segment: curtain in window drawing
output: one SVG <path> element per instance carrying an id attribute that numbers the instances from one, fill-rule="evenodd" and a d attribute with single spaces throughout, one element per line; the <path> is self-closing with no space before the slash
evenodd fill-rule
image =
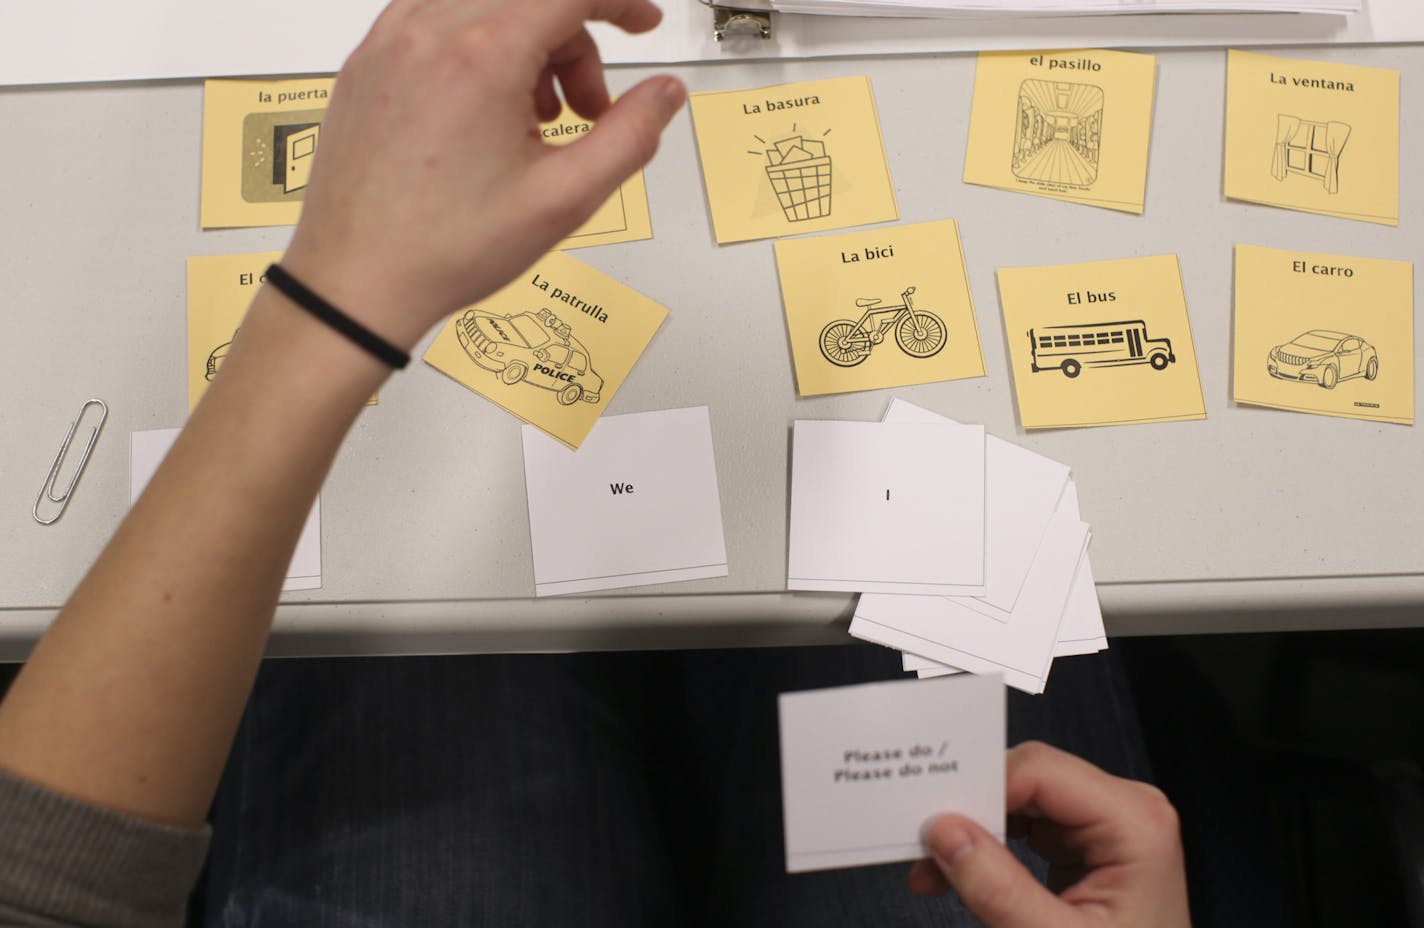
<path id="1" fill-rule="evenodd" d="M 1271 174 L 1277 181 L 1283 181 L 1287 174 L 1288 152 L 1289 141 L 1299 128 L 1301 120 L 1297 117 L 1285 115 L 1278 115 L 1276 141 L 1272 163 Z"/>
<path id="2" fill-rule="evenodd" d="M 1329 163 L 1326 169 L 1324 182 L 1327 193 L 1334 194 L 1338 192 L 1339 186 L 1339 156 L 1351 132 L 1350 125 L 1339 122 L 1331 121 L 1326 124 L 1326 142 L 1330 159 Z"/>

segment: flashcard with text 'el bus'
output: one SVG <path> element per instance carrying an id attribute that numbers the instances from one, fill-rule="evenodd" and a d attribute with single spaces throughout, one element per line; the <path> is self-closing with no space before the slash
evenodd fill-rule
<path id="1" fill-rule="evenodd" d="M 1284 58 L 1233 50 L 1228 53 L 1224 189 L 1227 197 L 1296 210 L 1394 226 L 1398 225 L 1399 197 L 1399 109 L 1400 75 L 1396 70 L 1334 62 Z"/>
<path id="2" fill-rule="evenodd" d="M 240 255 L 196 256 L 187 259 L 187 374 L 189 411 L 195 408 L 212 380 L 216 377 L 239 332 L 249 306 L 265 279 L 266 268 L 281 258 L 281 251 Z M 378 404 L 378 394 L 373 394 L 367 405 Z"/>
<path id="3" fill-rule="evenodd" d="M 998 280 L 1021 423 L 1025 429 L 1124 424 L 1204 419 L 1206 415 L 1178 261 L 1175 254 L 1055 266 L 999 269 Z"/>
<path id="4" fill-rule="evenodd" d="M 1143 213 L 1157 61 L 1153 55 L 1098 49 L 1066 51 L 982 52 L 978 57 L 964 174 L 964 182 L 1139 214 Z"/>
<path id="5" fill-rule="evenodd" d="M 880 388 L 984 376 L 984 365 L 957 226 L 953 219 L 775 242 L 775 250 L 799 393 L 804 396 Z"/>
<path id="6" fill-rule="evenodd" d="M 1412 425 L 1414 416 L 1413 262 L 1292 251 L 1237 244 L 1235 258 L 1235 298 L 1234 397 L 1236 402 L 1304 412 Z"/>
<path id="7" fill-rule="evenodd" d="M 806 82 L 746 90 L 691 93 L 690 104 L 715 236 L 718 244 L 828 230 L 895 220 L 898 213 L 869 78 L 860 76 Z"/>
<path id="8" fill-rule="evenodd" d="M 477 305 L 453 315 L 429 347 L 423 359 L 438 370 L 575 450 L 603 413 L 667 315 L 665 307 L 563 253 L 552 251 L 504 288 Z"/>
<path id="9" fill-rule="evenodd" d="M 319 147 L 322 123 L 334 87 L 335 79 L 317 77 L 291 80 L 210 80 L 205 83 L 201 199 L 201 227 L 218 228 L 290 225 L 297 223 Z M 647 239 L 653 236 L 642 170 L 631 175 L 580 228 L 555 247 L 565 249 Z M 558 118 L 539 127 L 545 145 L 570 145 L 592 129 L 592 124 L 566 107 Z"/>

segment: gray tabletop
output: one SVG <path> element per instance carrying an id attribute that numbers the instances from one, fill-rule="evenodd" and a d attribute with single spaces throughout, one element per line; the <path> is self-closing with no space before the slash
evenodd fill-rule
<path id="1" fill-rule="evenodd" d="M 274 629 L 273 653 L 378 653 L 780 643 L 830 640 L 844 633 L 851 596 L 785 593 L 789 427 L 794 418 L 878 419 L 894 394 L 1069 463 L 1078 482 L 1110 634 L 1424 624 L 1424 435 L 1415 428 L 1235 406 L 1231 401 L 1232 247 L 1236 243 L 1401 259 L 1417 256 L 1424 198 L 1407 156 L 1424 138 L 1411 96 L 1424 72 L 1424 48 L 1380 46 L 1283 50 L 1283 54 L 1393 67 L 1403 72 L 1401 209 L 1398 229 L 1226 201 L 1221 194 L 1225 53 L 1219 50 L 1161 51 L 1145 215 L 1141 217 L 961 184 L 974 71 L 973 56 L 761 62 L 672 68 L 696 91 L 854 74 L 871 74 L 903 222 L 958 219 L 989 374 L 980 379 L 804 400 L 796 397 L 771 243 L 714 244 L 689 119 L 679 115 L 646 173 L 655 237 L 649 241 L 581 250 L 574 255 L 668 306 L 671 315 L 608 410 L 609 414 L 706 404 L 711 410 L 730 569 L 729 577 L 595 596 L 534 601 L 518 421 L 422 364 L 393 379 L 357 423 L 322 494 L 323 590 L 286 596 Z M 182 424 L 185 416 L 185 257 L 283 248 L 289 228 L 202 232 L 198 225 L 202 88 L 196 81 L 1 90 L 0 253 L 4 328 L 0 338 L 0 520 L 0 659 L 23 656 L 128 509 L 128 432 Z M 994 269 L 1165 253 L 1179 254 L 1208 414 L 1206 421 L 1026 433 L 1017 422 Z M 52 528 L 34 524 L 29 511 L 66 425 L 89 396 L 107 400 L 111 418 L 68 514 Z M 649 72 L 619 68 L 611 76 L 616 91 Z M 1424 355 L 1424 329 L 1416 328 L 1415 356 Z"/>

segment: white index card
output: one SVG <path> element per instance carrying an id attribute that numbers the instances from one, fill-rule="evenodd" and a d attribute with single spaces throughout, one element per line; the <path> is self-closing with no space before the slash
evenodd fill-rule
<path id="1" fill-rule="evenodd" d="M 726 576 L 728 569 L 708 407 L 704 406 L 602 417 L 576 452 L 529 425 L 522 430 L 536 597 Z"/>
<path id="2" fill-rule="evenodd" d="M 1027 576 L 1040 542 L 1068 483 L 1070 470 L 1068 466 L 994 436 L 986 435 L 985 504 L 986 508 L 985 593 L 979 598 L 996 610 L 1011 610 Z M 883 420 L 888 423 L 931 422 L 956 422 L 896 397 L 890 404 Z"/>
<path id="3" fill-rule="evenodd" d="M 779 696 L 781 762 L 787 872 L 798 872 L 910 860 L 929 856 L 922 835 L 937 816 L 951 812 L 969 817 L 1002 841 L 1005 829 L 1005 691 L 998 675 L 967 675 L 932 681 L 904 680 L 786 693 Z"/>
<path id="4" fill-rule="evenodd" d="M 788 589 L 939 595 L 981 595 L 984 591 L 984 427 L 949 423 L 902 424 L 844 421 L 799 420 L 794 423 L 788 577 Z"/>
<path id="5" fill-rule="evenodd" d="M 1000 622 L 947 597 L 916 597 L 866 594 L 859 599 L 849 631 L 853 636 L 929 658 L 950 667 L 976 672 L 1002 672 L 1007 683 L 1032 694 L 1043 691 L 1058 633 L 1081 556 L 1087 544 L 1088 525 L 1058 513 L 1050 523 L 1023 590 L 1007 622 Z"/>
<path id="6" fill-rule="evenodd" d="M 1056 657 L 1093 653 L 1106 649 L 1108 645 L 1095 583 L 1087 551 L 1085 550 L 1080 560 L 1077 574 L 1074 580 L 1054 653 Z M 1073 519 L 1081 519 L 1076 483 L 1070 480 L 1059 505 L 1059 512 Z"/>
<path id="7" fill-rule="evenodd" d="M 320 501 L 318 496 L 309 513 L 300 535 L 282 587 L 283 592 L 320 589 L 322 585 Z M 131 505 L 136 502 L 182 430 L 180 428 L 137 431 L 131 434 L 130 479 Z"/>

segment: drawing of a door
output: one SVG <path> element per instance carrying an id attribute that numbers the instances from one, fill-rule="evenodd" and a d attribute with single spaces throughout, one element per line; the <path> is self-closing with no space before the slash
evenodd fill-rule
<path id="1" fill-rule="evenodd" d="M 309 181 L 312 166 L 319 139 L 320 124 L 289 135 L 286 140 L 286 172 L 284 178 L 284 192 L 289 193 L 305 188 Z"/>

